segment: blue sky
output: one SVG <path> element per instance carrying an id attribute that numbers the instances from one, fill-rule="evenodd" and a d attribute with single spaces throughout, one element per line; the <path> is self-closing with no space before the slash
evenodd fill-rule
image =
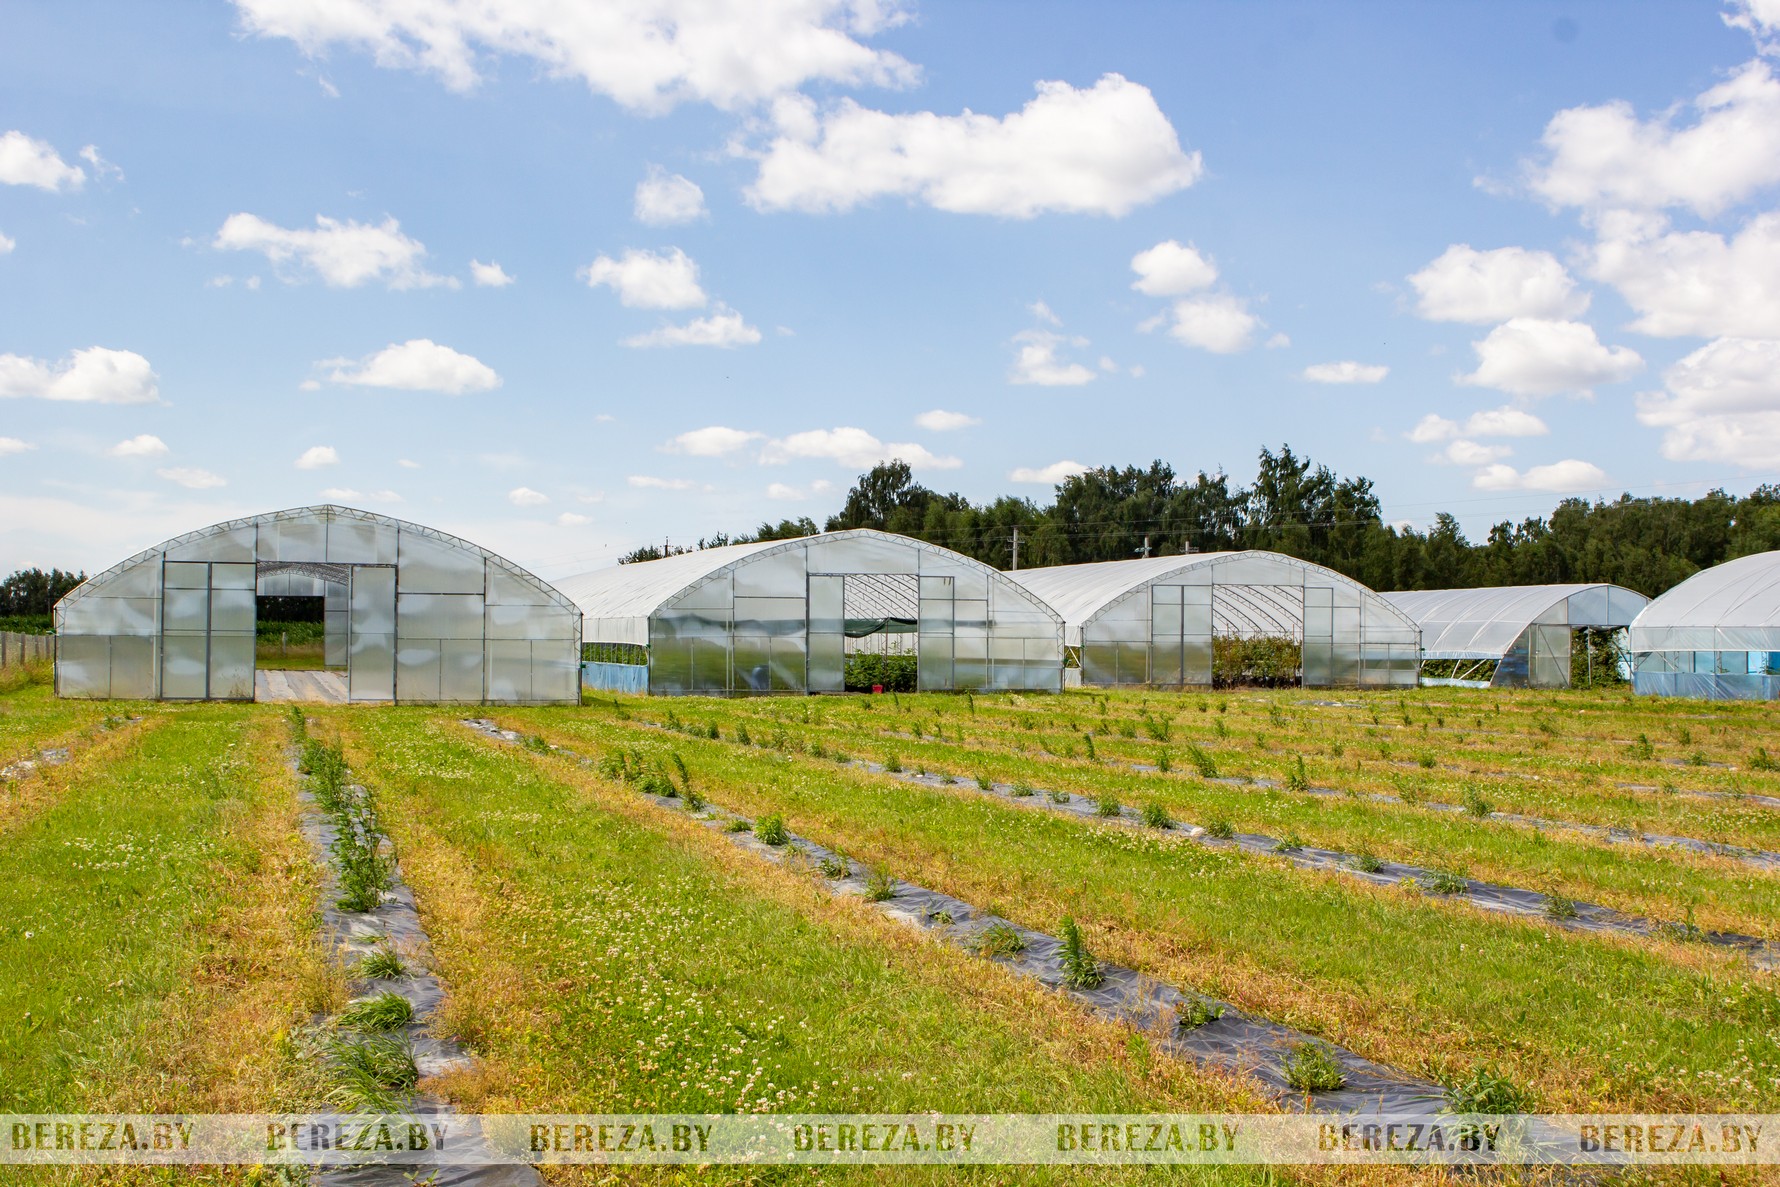
<path id="1" fill-rule="evenodd" d="M 602 5 L 446 0 L 242 0 L 172 5 L 17 2 L 0 14 L 0 571 L 33 564 L 96 569 L 178 532 L 243 513 L 340 501 L 459 532 L 551 577 L 603 565 L 639 542 L 691 539 L 793 514 L 822 519 L 873 459 L 904 455 L 927 485 L 985 499 L 1011 490 L 1041 499 L 1071 467 L 1164 461 L 1249 478 L 1258 449 L 1283 443 L 1377 484 L 1388 519 L 1420 525 L 1449 509 L 1477 536 L 1494 520 L 1546 513 L 1563 493 L 1687 495 L 1780 479 L 1780 5 L 1736 4 L 891 4 L 887 0 L 625 1 Z"/>

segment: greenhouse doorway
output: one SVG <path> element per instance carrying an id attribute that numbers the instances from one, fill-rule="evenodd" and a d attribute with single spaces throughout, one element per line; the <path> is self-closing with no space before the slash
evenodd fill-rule
<path id="1" fill-rule="evenodd" d="M 264 702 L 344 703 L 354 700 L 393 700 L 394 568 L 386 565 L 367 566 L 297 561 L 270 561 L 256 564 L 254 700 Z"/>
<path id="2" fill-rule="evenodd" d="M 1294 585 L 1220 584 L 1211 587 L 1214 634 L 1211 646 L 1212 685 L 1216 688 L 1297 688 L 1303 686 L 1306 666 L 1324 667 L 1332 660 L 1333 610 L 1329 590 Z"/>
<path id="3" fill-rule="evenodd" d="M 920 668 L 924 651 L 920 578 L 914 574 L 814 573 L 809 576 L 809 657 L 807 689 L 812 692 L 914 692 L 920 685 Z"/>

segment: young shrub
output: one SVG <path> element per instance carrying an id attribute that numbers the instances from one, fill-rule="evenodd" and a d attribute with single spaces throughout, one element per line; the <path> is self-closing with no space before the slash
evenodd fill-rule
<path id="1" fill-rule="evenodd" d="M 1019 932 L 1006 922 L 997 921 L 991 924 L 978 934 L 973 943 L 974 950 L 979 954 L 988 957 L 1003 957 L 1016 955 L 1026 949 L 1028 943 Z"/>
<path id="2" fill-rule="evenodd" d="M 1688 758 L 1689 765 L 1699 767 L 1703 767 L 1708 765 L 1708 760 L 1706 754 L 1696 749 Z"/>
<path id="3" fill-rule="evenodd" d="M 1143 825 L 1160 830 L 1170 830 L 1174 828 L 1176 823 L 1164 805 L 1158 801 L 1152 800 L 1144 805 L 1141 811 Z"/>
<path id="4" fill-rule="evenodd" d="M 393 947 L 385 943 L 359 961 L 354 970 L 354 976 L 367 979 L 393 979 L 405 976 L 408 972 L 399 955 Z"/>
<path id="5" fill-rule="evenodd" d="M 601 777 L 616 782 L 628 781 L 628 771 L 624 754 L 620 751 L 609 751 L 600 758 L 597 769 Z"/>
<path id="6" fill-rule="evenodd" d="M 740 833 L 751 832 L 753 828 L 752 822 L 742 817 L 737 817 L 729 822 L 725 827 L 725 831 L 731 833 Z"/>
<path id="7" fill-rule="evenodd" d="M 1546 893 L 1542 911 L 1546 917 L 1555 921 L 1572 920 L 1578 917 L 1579 913 L 1575 901 L 1555 891 Z"/>
<path id="8" fill-rule="evenodd" d="M 882 765 L 884 771 L 890 773 L 900 773 L 903 769 L 901 761 L 898 755 L 893 752 L 885 755 Z"/>
<path id="9" fill-rule="evenodd" d="M 1117 728 L 1117 732 L 1121 738 L 1130 739 L 1135 739 L 1136 735 L 1136 725 L 1128 720 L 1120 722 Z"/>
<path id="10" fill-rule="evenodd" d="M 1170 741 L 1171 735 L 1171 727 L 1168 721 L 1160 717 L 1146 718 L 1145 728 L 1153 740 L 1160 743 L 1166 743 Z M 1203 711 L 1203 704 L 1200 710 Z"/>
<path id="11" fill-rule="evenodd" d="M 638 790 L 644 793 L 664 798 L 676 798 L 680 791 L 666 774 L 651 771 L 643 774 L 637 781 Z"/>
<path id="12" fill-rule="evenodd" d="M 534 753 L 545 754 L 551 753 L 552 749 L 551 745 L 546 738 L 539 734 L 525 735 L 521 742 L 525 749 Z"/>
<path id="13" fill-rule="evenodd" d="M 1755 771 L 1773 771 L 1780 770 L 1780 763 L 1771 757 L 1765 747 L 1758 747 L 1747 763 L 1748 769 Z"/>
<path id="14" fill-rule="evenodd" d="M 993 781 L 989 775 L 984 773 L 978 772 L 975 777 L 975 781 L 978 788 L 984 791 L 990 791 L 993 787 Z"/>
<path id="15" fill-rule="evenodd" d="M 1299 754 L 1296 758 L 1294 765 L 1288 769 L 1284 782 L 1286 790 L 1294 792 L 1307 792 L 1310 785 L 1303 757 Z"/>
<path id="16" fill-rule="evenodd" d="M 1236 835 L 1233 825 L 1227 818 L 1218 817 L 1210 820 L 1203 826 L 1207 836 L 1222 840 L 1230 840 Z"/>
<path id="17" fill-rule="evenodd" d="M 1519 1085 L 1493 1067 L 1480 1064 L 1474 1066 L 1467 1075 L 1446 1083 L 1447 1104 L 1444 1111 L 1455 1114 L 1496 1115 L 1522 1114 L 1533 1110 L 1535 1101 L 1532 1091 Z"/>
<path id="18" fill-rule="evenodd" d="M 1293 833 L 1276 841 L 1272 850 L 1275 854 L 1288 854 L 1300 851 L 1303 847 L 1303 841 L 1297 834 Z"/>
<path id="19" fill-rule="evenodd" d="M 772 813 L 758 819 L 753 826 L 753 832 L 757 839 L 770 846 L 781 846 L 787 843 L 790 837 L 781 814 Z"/>
<path id="20" fill-rule="evenodd" d="M 1092 733 L 1084 734 L 1085 755 L 1088 761 L 1093 762 L 1097 762 L 1098 758 Z"/>
<path id="21" fill-rule="evenodd" d="M 850 861 L 842 854 L 836 853 L 819 859 L 817 867 L 823 876 L 832 880 L 844 879 L 850 875 L 852 871 Z"/>
<path id="22" fill-rule="evenodd" d="M 1218 775 L 1218 768 L 1215 759 L 1207 751 L 1196 745 L 1189 745 L 1187 749 L 1189 759 L 1199 777 L 1206 779 L 1215 779 Z"/>
<path id="23" fill-rule="evenodd" d="M 735 740 L 739 745 L 746 746 L 752 745 L 752 740 L 745 723 L 738 723 L 735 733 Z"/>
<path id="24" fill-rule="evenodd" d="M 1023 798 L 1034 796 L 1037 791 L 1027 782 L 1021 779 L 1013 784 L 1010 792 L 1011 796 Z"/>
<path id="25" fill-rule="evenodd" d="M 697 812 L 704 810 L 708 802 L 702 794 L 689 786 L 684 792 L 684 802 L 688 811 Z"/>
<path id="26" fill-rule="evenodd" d="M 1115 818 L 1121 816 L 1123 812 L 1123 808 L 1116 796 L 1108 791 L 1096 799 L 1096 815 L 1105 818 Z"/>
<path id="27" fill-rule="evenodd" d="M 1436 870 L 1428 873 L 1419 883 L 1423 890 L 1430 894 L 1443 896 L 1464 893 L 1467 888 L 1467 881 L 1463 876 L 1453 872 Z"/>
<path id="28" fill-rule="evenodd" d="M 1487 819 L 1491 816 L 1493 809 L 1489 801 L 1476 789 L 1472 788 L 1467 791 L 1463 801 L 1463 810 L 1470 816 L 1477 819 Z"/>
<path id="29" fill-rule="evenodd" d="M 1195 1029 L 1223 1016 L 1224 1010 L 1222 1006 L 1215 1006 L 1204 999 L 1193 997 L 1185 1002 L 1177 1014 L 1176 1022 L 1179 1029 Z"/>
<path id="30" fill-rule="evenodd" d="M 1417 756 L 1417 763 L 1419 767 L 1425 770 L 1431 770 L 1435 768 L 1437 764 L 1434 754 L 1423 752 Z"/>
<path id="31" fill-rule="evenodd" d="M 1229 730 L 1225 721 L 1221 718 L 1214 722 L 1214 732 L 1218 738 L 1225 739 L 1229 737 Z"/>
<path id="32" fill-rule="evenodd" d="M 1314 1041 L 1305 1041 L 1296 1044 L 1282 1062 L 1282 1068 L 1289 1086 L 1306 1093 L 1338 1090 L 1346 1083 L 1345 1075 L 1332 1048 L 1326 1044 Z"/>
<path id="33" fill-rule="evenodd" d="M 866 897 L 868 901 L 875 902 L 887 901 L 895 897 L 897 892 L 897 879 L 887 866 L 880 865 L 873 867 L 867 878 Z"/>
<path id="34" fill-rule="evenodd" d="M 338 1020 L 341 1025 L 365 1032 L 385 1032 L 395 1030 L 408 1024 L 413 1018 L 412 1004 L 400 995 L 387 990 L 372 997 L 350 1003 L 341 1011 Z"/>
<path id="35" fill-rule="evenodd" d="M 687 766 L 678 752 L 674 751 L 670 755 L 671 762 L 677 773 L 683 790 L 690 791 L 691 787 L 691 778 Z"/>
<path id="36" fill-rule="evenodd" d="M 1676 733 L 1676 737 L 1679 744 L 1685 746 L 1692 745 L 1693 741 L 1693 736 L 1691 731 L 1688 727 L 1682 726 L 1677 729 Z"/>
<path id="37" fill-rule="evenodd" d="M 707 724 L 705 731 L 705 737 L 710 740 L 720 740 L 721 735 L 718 723 L 716 721 L 712 721 Z"/>
<path id="38" fill-rule="evenodd" d="M 1075 920 L 1067 915 L 1062 922 L 1060 933 L 1061 947 L 1059 958 L 1062 965 L 1066 987 L 1077 989 L 1092 989 L 1101 985 L 1105 978 L 1098 961 L 1088 949 Z"/>
<path id="39" fill-rule="evenodd" d="M 1353 868 L 1361 872 L 1370 873 L 1381 873 L 1384 868 L 1384 862 L 1370 851 L 1360 850 L 1352 855 L 1351 864 Z"/>
<path id="40" fill-rule="evenodd" d="M 1060 789 L 1052 789 L 1047 792 L 1047 797 L 1051 803 L 1060 805 L 1070 803 L 1072 798 L 1070 792 Z"/>
<path id="41" fill-rule="evenodd" d="M 1164 748 L 1158 751 L 1156 759 L 1156 768 L 1159 773 L 1166 774 L 1170 773 L 1172 765 L 1172 759 L 1168 750 Z"/>

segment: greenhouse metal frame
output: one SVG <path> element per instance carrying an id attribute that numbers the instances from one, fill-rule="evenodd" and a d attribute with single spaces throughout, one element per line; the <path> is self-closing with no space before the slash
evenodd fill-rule
<path id="1" fill-rule="evenodd" d="M 1458 661 L 1454 678 L 1449 681 L 1424 678 L 1424 682 L 1496 687 L 1566 688 L 1571 686 L 1572 631 L 1580 628 L 1625 629 L 1649 602 L 1646 596 L 1620 586 L 1602 583 L 1507 586 L 1389 592 L 1380 595 L 1414 619 L 1421 629 L 1423 661 Z"/>
<path id="2" fill-rule="evenodd" d="M 1250 550 L 1101 562 L 1013 571 L 1007 574 L 1063 615 L 1068 646 L 1080 648 L 1080 684 L 1095 687 L 1213 687 L 1217 640 L 1281 639 L 1296 644 L 1300 658 L 1296 682 L 1304 686 L 1412 687 L 1417 681 L 1420 635 L 1413 621 L 1369 588 L 1330 569 L 1278 553 Z"/>
<path id="3" fill-rule="evenodd" d="M 468 541 L 425 526 L 336 505 L 318 505 L 236 519 L 191 531 L 136 554 L 81 584 L 56 605 L 56 691 L 61 697 L 185 700 L 252 700 L 255 696 L 257 595 L 324 593 L 325 664 L 344 666 L 347 700 L 406 703 L 579 703 L 580 612 L 572 601 L 528 571 Z"/>
<path id="4" fill-rule="evenodd" d="M 1630 626 L 1628 644 L 1633 654 L 1634 691 L 1648 695 L 1690 696 L 1714 699 L 1780 699 L 1780 551 L 1770 551 L 1729 561 L 1697 573 L 1652 601 Z"/>
<path id="5" fill-rule="evenodd" d="M 1063 625 L 1056 613 L 1003 574 L 969 557 L 920 541 L 868 528 L 713 548 L 586 573 L 557 583 L 582 608 L 587 642 L 628 647 L 642 663 L 588 663 L 583 678 L 592 689 L 670 694 L 838 693 L 844 691 L 848 656 L 901 642 L 915 654 L 917 688 L 932 691 L 1007 689 L 1057 691 L 1062 681 Z"/>

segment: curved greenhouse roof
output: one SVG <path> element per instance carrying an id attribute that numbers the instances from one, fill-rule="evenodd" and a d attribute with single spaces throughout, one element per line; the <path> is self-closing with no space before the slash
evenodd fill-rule
<path id="1" fill-rule="evenodd" d="M 1697 573 L 1652 601 L 1631 625 L 1629 647 L 1635 653 L 1666 651 L 1780 652 L 1780 551 L 1771 551 L 1729 561 Z"/>
<path id="2" fill-rule="evenodd" d="M 257 697 L 256 621 L 258 595 L 319 596 L 324 600 L 325 665 L 340 668 L 340 699 L 409 702 L 578 702 L 580 611 L 565 595 L 512 562 L 458 537 L 420 525 L 342 506 L 319 504 L 213 524 L 146 549 L 81 584 L 57 604 L 57 690 L 62 696 L 248 700 Z"/>
<path id="3" fill-rule="evenodd" d="M 1414 619 L 1421 628 L 1423 659 L 1462 660 L 1500 660 L 1512 650 L 1529 627 L 1536 624 L 1602 628 L 1626 628 L 1650 600 L 1643 595 L 1616 585 L 1598 583 L 1536 585 L 1390 592 L 1380 595 Z"/>

